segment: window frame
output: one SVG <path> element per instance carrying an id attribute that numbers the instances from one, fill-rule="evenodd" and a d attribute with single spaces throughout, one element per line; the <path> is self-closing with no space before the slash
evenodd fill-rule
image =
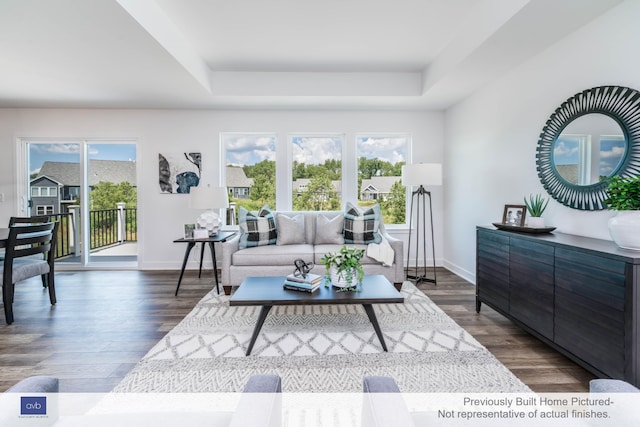
<path id="1" fill-rule="evenodd" d="M 268 137 L 273 139 L 273 146 L 274 160 L 276 167 L 276 171 L 274 179 L 276 180 L 275 205 L 270 207 L 273 209 L 277 209 L 278 203 L 277 180 L 278 172 L 278 154 L 279 142 L 278 134 L 272 131 L 258 132 L 234 132 L 220 131 L 219 135 L 220 161 L 221 165 L 218 179 L 221 187 L 226 187 L 230 199 L 237 194 L 228 187 L 226 171 L 228 160 L 228 151 L 225 138 L 228 136 L 235 136 L 239 137 L 243 136 L 256 138 L 263 137 Z M 235 227 L 235 223 L 227 224 L 227 219 L 225 214 L 223 221 L 226 226 Z M 241 191 L 243 194 L 247 193 L 247 197 L 250 197 L 250 193 L 242 187 Z M 236 215 L 239 210 L 239 206 L 238 205 L 235 209 Z M 246 164 L 241 166 L 251 166 Z"/>
<path id="2" fill-rule="evenodd" d="M 347 199 L 344 194 L 349 194 L 345 187 L 345 179 L 347 168 L 346 164 L 348 140 L 345 132 L 289 132 L 287 135 L 287 183 L 286 187 L 287 191 L 286 200 L 287 206 L 287 210 L 294 211 L 293 204 L 293 142 L 294 138 L 339 138 L 341 145 L 340 149 L 341 175 L 341 180 L 340 203 L 341 209 L 344 208 Z"/>
<path id="3" fill-rule="evenodd" d="M 360 196 L 358 185 L 359 163 L 359 138 L 404 138 L 406 141 L 406 145 L 405 164 L 411 164 L 412 162 L 413 134 L 409 132 L 356 132 L 353 139 L 355 164 L 355 196 L 358 201 Z M 406 214 L 404 223 L 394 224 L 384 224 L 386 229 L 406 229 L 409 225 L 409 212 L 412 192 L 410 186 L 405 186 L 405 210 Z"/>

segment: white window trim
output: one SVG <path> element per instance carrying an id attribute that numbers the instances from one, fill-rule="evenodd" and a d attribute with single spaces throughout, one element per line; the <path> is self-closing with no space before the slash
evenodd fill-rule
<path id="1" fill-rule="evenodd" d="M 341 195 L 341 203 L 344 208 L 348 196 L 345 190 L 346 163 L 345 160 L 347 157 L 347 138 L 346 133 L 336 132 L 290 132 L 287 136 L 287 157 L 286 166 L 287 170 L 286 177 L 286 185 L 287 191 L 286 195 L 287 201 L 286 210 L 293 211 L 293 201 L 292 197 L 293 189 L 293 174 L 292 170 L 293 162 L 293 138 L 339 138 L 341 141 Z"/>
<path id="2" fill-rule="evenodd" d="M 406 156 L 405 164 L 412 164 L 412 158 L 413 136 L 411 133 L 403 132 L 393 133 L 395 132 L 357 132 L 354 136 L 353 144 L 354 144 L 355 179 L 357 180 L 358 166 L 359 168 L 358 157 L 358 146 L 357 142 L 359 138 L 365 137 L 380 138 L 398 138 L 402 137 L 407 139 Z M 391 230 L 408 229 L 409 225 L 409 219 L 410 205 L 412 193 L 411 188 L 407 186 L 405 198 L 406 202 L 405 209 L 406 215 L 404 224 L 384 224 L 385 228 Z"/>

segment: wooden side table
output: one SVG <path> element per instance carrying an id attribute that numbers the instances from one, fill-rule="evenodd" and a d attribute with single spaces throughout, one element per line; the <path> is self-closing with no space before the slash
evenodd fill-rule
<path id="1" fill-rule="evenodd" d="M 183 276 L 190 252 L 196 243 L 203 243 L 200 256 L 199 275 L 199 279 L 201 276 L 202 266 L 205 244 L 208 243 L 211 251 L 212 257 L 214 274 L 216 286 L 216 290 L 219 294 L 219 283 L 215 250 L 214 244 L 217 242 L 224 242 L 234 235 L 235 231 L 227 232 L 221 231 L 216 234 L 207 238 L 200 239 L 188 238 L 182 238 L 174 240 L 173 243 L 187 243 L 187 247 L 185 253 L 179 278 L 175 294 L 177 296 Z"/>

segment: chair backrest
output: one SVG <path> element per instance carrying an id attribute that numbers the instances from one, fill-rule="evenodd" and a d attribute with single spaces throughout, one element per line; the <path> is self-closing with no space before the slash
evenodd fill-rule
<path id="1" fill-rule="evenodd" d="M 21 217 L 11 217 L 9 222 L 9 226 L 17 224 L 38 224 L 43 223 L 50 222 L 50 217 L 46 215 L 39 215 L 41 216 Z"/>
<path id="2" fill-rule="evenodd" d="M 9 228 L 9 234 L 6 243 L 5 249 L 4 272 L 8 271 L 12 268 L 14 259 L 38 254 L 42 254 L 44 259 L 49 263 L 53 263 L 56 241 L 58 222 L 47 222 L 39 224 L 15 224 Z"/>

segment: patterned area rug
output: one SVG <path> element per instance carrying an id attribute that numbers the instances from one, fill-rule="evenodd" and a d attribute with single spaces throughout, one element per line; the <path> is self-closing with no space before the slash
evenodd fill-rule
<path id="1" fill-rule="evenodd" d="M 267 318 L 250 356 L 244 356 L 260 307 L 229 307 L 228 296 L 210 293 L 203 298 L 186 318 L 163 338 L 136 366 L 113 391 L 118 392 L 239 392 L 250 375 L 261 373 L 275 373 L 282 376 L 284 392 L 360 392 L 362 387 L 362 378 L 367 375 L 393 376 L 402 391 L 410 393 L 445 392 L 529 392 L 528 387 L 521 382 L 485 348 L 434 304 L 426 295 L 409 282 L 404 282 L 402 290 L 405 300 L 404 304 L 373 305 L 390 352 L 384 352 L 363 308 L 358 305 L 298 306 L 275 306 Z"/>

